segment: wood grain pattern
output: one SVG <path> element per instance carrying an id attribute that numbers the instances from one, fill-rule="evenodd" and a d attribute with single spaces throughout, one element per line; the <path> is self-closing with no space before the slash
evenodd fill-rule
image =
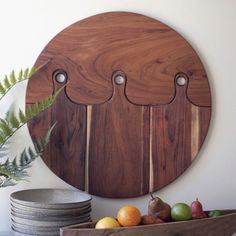
<path id="1" fill-rule="evenodd" d="M 157 190 L 165 186 L 174 180 L 185 171 L 185 170 L 191 163 L 196 156 L 200 149 L 207 132 L 210 121 L 211 113 L 211 108 L 197 107 L 190 102 L 187 97 L 188 79 L 186 76 L 187 83 L 182 86 L 176 85 L 176 94 L 174 99 L 170 104 L 154 107 L 152 107 L 152 127 L 151 131 L 152 141 L 152 149 L 153 175 L 153 185 L 151 189 Z M 203 126 L 204 132 L 200 131 Z"/>
<path id="2" fill-rule="evenodd" d="M 55 61 L 59 64 L 64 63 L 68 73 L 71 77 L 71 81 L 68 85 L 67 92 L 68 96 L 76 103 L 89 104 L 98 104 L 107 101 L 112 93 L 112 86 L 110 82 L 110 78 L 114 71 L 119 70 L 124 71 L 129 79 L 127 87 L 127 95 L 130 101 L 136 104 L 146 105 L 155 104 L 167 104 L 174 98 L 174 90 L 173 79 L 177 73 L 182 72 L 188 75 L 190 80 L 188 92 L 188 96 L 191 101 L 198 106 L 211 106 L 211 101 L 210 90 L 206 74 L 203 66 L 198 56 L 194 50 L 184 38 L 175 31 L 166 25 L 152 18 L 138 14 L 126 12 L 111 12 L 97 15 L 90 17 L 75 23 L 58 34 L 45 48 L 38 59 L 36 65 L 51 59 L 51 64 L 55 65 Z M 29 95 L 35 92 L 38 94 L 37 99 L 46 95 L 49 91 L 50 85 L 45 74 L 41 72 L 41 79 L 45 81 L 35 91 L 33 83 L 29 82 L 28 89 L 27 102 L 31 102 L 37 97 Z M 52 65 L 51 72 L 56 69 Z"/>
<path id="3" fill-rule="evenodd" d="M 63 71 L 68 77 L 68 82 L 64 91 L 58 98 L 54 105 L 29 123 L 30 133 L 33 139 L 39 137 L 57 120 L 57 125 L 53 133 L 51 141 L 43 157 L 44 161 L 54 173 L 70 184 L 80 189 L 96 195 L 107 197 L 136 197 L 160 189 L 175 179 L 192 163 L 200 149 L 206 136 L 211 116 L 211 97 L 210 88 L 204 68 L 197 54 L 184 38 L 168 26 L 154 19 L 138 14 L 126 12 L 111 12 L 93 16 L 78 22 L 68 27 L 51 40 L 39 56 L 35 65 L 47 64 L 28 83 L 26 99 L 27 105 L 37 101 L 50 94 L 62 85 L 56 82 L 54 76 L 57 70 Z M 126 84 L 120 85 L 114 84 L 114 73 L 119 72 L 126 76 L 127 80 Z M 180 75 L 186 76 L 188 83 L 182 87 L 176 87 L 175 79 Z"/>
<path id="4" fill-rule="evenodd" d="M 234 210 L 225 215 L 219 217 L 188 221 L 178 222 L 174 222 L 156 225 L 152 225 L 131 227 L 127 228 L 127 227 L 99 230 L 94 230 L 95 223 L 86 223 L 78 225 L 70 226 L 60 229 L 60 236 L 105 236 L 109 235 L 116 236 L 151 236 L 155 235 L 168 236 L 222 236 L 232 236 L 232 234 L 236 232 L 236 211 Z"/>
<path id="5" fill-rule="evenodd" d="M 89 192 L 92 194 L 105 197 L 117 197 L 119 198 L 139 196 L 148 193 L 149 179 L 149 111 L 148 107 L 140 106 L 136 106 L 130 103 L 125 96 L 125 85 L 118 85 L 113 82 L 114 90 L 113 98 L 106 103 L 93 106 L 92 110 L 92 114 L 89 155 Z"/>
<path id="6" fill-rule="evenodd" d="M 65 181 L 82 190 L 84 190 L 85 186 L 85 164 L 86 142 L 86 106 L 78 105 L 71 102 L 67 97 L 65 93 L 62 93 L 57 99 L 52 109 L 52 120 L 57 122 L 57 126 L 55 130 L 52 135 L 52 139 L 50 144 L 51 148 L 51 157 L 45 157 L 44 159 L 47 164 L 50 168 L 52 170 Z"/>
<path id="7" fill-rule="evenodd" d="M 28 124 L 32 138 L 35 139 L 42 137 L 46 132 L 48 128 L 56 122 L 56 126 L 52 133 L 51 140 L 44 153 L 43 158 L 48 167 L 57 175 L 61 177 L 65 181 L 82 190 L 85 190 L 85 169 L 86 127 L 86 106 L 78 106 L 69 100 L 64 91 L 63 91 L 50 109 L 46 110 Z M 60 88 L 62 85 L 55 83 L 54 84 L 56 90 Z"/>

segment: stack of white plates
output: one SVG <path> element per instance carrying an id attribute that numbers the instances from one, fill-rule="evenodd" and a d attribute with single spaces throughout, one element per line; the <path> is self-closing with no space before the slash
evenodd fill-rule
<path id="1" fill-rule="evenodd" d="M 11 194 L 11 208 L 12 228 L 16 235 L 43 235 L 48 236 L 55 235 L 59 235 L 59 229 L 65 226 L 91 221 L 90 215 L 91 209 L 91 196 L 85 193 L 79 191 L 73 190 L 51 189 L 32 189 L 30 190 L 26 190 L 15 192 Z"/>

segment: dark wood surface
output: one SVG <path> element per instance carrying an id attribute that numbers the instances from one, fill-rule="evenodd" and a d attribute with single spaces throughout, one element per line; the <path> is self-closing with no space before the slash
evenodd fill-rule
<path id="1" fill-rule="evenodd" d="M 56 175 L 61 176 L 63 180 L 82 190 L 85 190 L 85 166 L 86 144 L 86 106 L 81 105 L 79 106 L 69 101 L 64 91 L 59 96 L 51 108 L 45 111 L 28 123 L 29 130 L 33 139 L 42 137 L 51 126 L 56 123 L 56 125 L 52 133 L 50 144 L 46 149 L 43 157 L 45 162 Z M 54 86 L 57 91 L 63 84 L 57 84 L 54 79 Z"/>
<path id="2" fill-rule="evenodd" d="M 198 107 L 192 104 L 187 97 L 188 79 L 186 76 L 186 85 L 180 86 L 175 82 L 175 99 L 169 104 L 153 107 L 151 107 L 151 151 L 151 163 L 152 179 L 150 179 L 150 190 L 156 190 L 163 187 L 177 178 L 181 174 L 182 174 L 195 158 L 201 147 L 205 138 L 210 121 L 211 115 L 211 108 L 203 107 Z"/>
<path id="3" fill-rule="evenodd" d="M 99 105 L 93 105 L 91 113 L 91 129 L 89 147 L 89 191 L 91 194 L 108 197 L 112 197 L 116 196 L 123 197 L 128 197 L 144 195 L 149 192 L 149 108 L 144 106 L 137 106 L 129 102 L 125 95 L 125 84 L 118 85 L 113 82 L 114 89 L 113 98 L 106 103 Z"/>
<path id="4" fill-rule="evenodd" d="M 71 80 L 67 88 L 67 92 L 70 98 L 77 103 L 90 104 L 102 103 L 109 99 L 112 93 L 112 85 L 109 80 L 114 71 L 119 70 L 124 71 L 129 79 L 127 89 L 127 96 L 133 103 L 142 104 L 164 104 L 168 103 L 173 99 L 174 93 L 174 88 L 173 79 L 177 73 L 181 72 L 185 73 L 189 76 L 190 80 L 188 92 L 188 96 L 193 103 L 199 106 L 211 106 L 211 99 L 209 85 L 204 68 L 197 54 L 186 40 L 175 31 L 166 25 L 152 18 L 138 14 L 126 12 L 113 12 L 96 15 L 77 22 L 59 33 L 45 48 L 38 59 L 37 64 L 50 60 L 57 61 L 60 67 L 64 67 L 68 73 Z M 41 75 L 42 82 L 36 92 L 30 82 L 27 90 L 35 93 L 33 96 L 27 95 L 27 102 L 32 102 L 45 95 L 50 91 L 51 84 L 50 77 Z M 54 67 L 50 65 L 52 72 Z"/>
<path id="5" fill-rule="evenodd" d="M 36 66 L 47 62 L 46 66 L 29 81 L 27 89 L 26 103 L 30 104 L 40 100 L 45 96 L 50 94 L 62 85 L 54 81 L 55 71 L 62 70 L 67 74 L 68 80 L 65 89 L 52 107 L 33 120 L 28 126 L 33 140 L 43 134 L 50 125 L 57 121 L 57 125 L 53 133 L 52 140 L 43 157 L 49 168 L 56 174 L 71 185 L 98 196 L 120 198 L 141 196 L 151 191 L 156 191 L 176 179 L 192 162 L 197 155 L 202 145 L 208 130 L 211 114 L 211 95 L 209 85 L 205 71 L 198 56 L 186 40 L 171 28 L 156 20 L 139 14 L 124 12 L 111 12 L 90 17 L 74 24 L 59 33 L 44 49 L 36 62 Z M 127 78 L 126 84 L 118 85 L 114 84 L 114 74 L 117 70 Z M 181 75 L 185 77 L 188 82 L 182 87 L 176 85 L 176 78 Z"/>
<path id="6" fill-rule="evenodd" d="M 123 227 L 110 229 L 98 230 L 94 230 L 95 223 L 87 223 L 79 225 L 65 227 L 64 229 L 61 229 L 61 236 L 105 236 L 109 235 L 120 236 L 151 236 L 155 235 L 168 236 L 226 236 L 232 236 L 236 231 L 236 215 L 235 211 L 232 213 L 218 217 L 197 220 L 193 220 L 180 222 L 175 222 L 167 223 L 156 225 L 138 226 L 134 227 Z"/>

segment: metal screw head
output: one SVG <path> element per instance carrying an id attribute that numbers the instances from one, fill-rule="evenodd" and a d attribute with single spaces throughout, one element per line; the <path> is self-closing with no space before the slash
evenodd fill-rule
<path id="1" fill-rule="evenodd" d="M 123 84 L 125 81 L 125 77 L 121 75 L 117 75 L 115 78 L 115 83 L 119 85 Z"/>
<path id="2" fill-rule="evenodd" d="M 185 85 L 186 81 L 186 78 L 182 76 L 181 76 L 177 78 L 177 81 L 176 81 L 179 86 L 181 86 Z"/>
<path id="3" fill-rule="evenodd" d="M 65 73 L 59 72 L 55 75 L 55 80 L 59 83 L 65 83 L 67 81 L 67 77 Z"/>

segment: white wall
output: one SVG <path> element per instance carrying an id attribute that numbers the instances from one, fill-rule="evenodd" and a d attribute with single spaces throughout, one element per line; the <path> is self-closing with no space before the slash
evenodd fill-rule
<path id="1" fill-rule="evenodd" d="M 37 57 L 43 48 L 53 36 L 70 24 L 88 16 L 107 11 L 133 11 L 158 19 L 171 26 L 179 32 L 190 42 L 200 55 L 208 74 L 211 85 L 213 97 L 213 116 L 209 134 L 204 146 L 197 159 L 185 173 L 173 183 L 156 194 L 171 204 L 181 201 L 189 203 L 199 196 L 206 209 L 219 208 L 236 208 L 236 101 L 236 95 L 235 91 L 236 85 L 235 71 L 236 67 L 236 0 L 141 0 L 56 0 L 16 0 L 0 1 L 0 72 L 2 76 L 13 68 L 17 70 L 22 67 L 32 66 Z M 22 183 L 15 187 L 0 189 L 0 230 L 10 230 L 9 194 L 19 189 L 36 187 L 70 187 L 50 172 L 39 158 L 30 170 L 31 177 L 28 182 Z M 116 210 L 123 204 L 130 203 L 138 206 L 144 213 L 147 207 L 149 196 L 145 196 L 137 199 L 121 200 L 112 200 L 93 197 L 93 218 L 109 215 L 115 215 Z M 0 105 L 0 114 L 6 110 L 6 105 L 15 99 L 18 105 L 24 106 L 24 100 L 26 84 L 18 86 Z M 14 138 L 12 148 L 13 155 L 30 143 L 28 131 L 25 127 Z"/>

